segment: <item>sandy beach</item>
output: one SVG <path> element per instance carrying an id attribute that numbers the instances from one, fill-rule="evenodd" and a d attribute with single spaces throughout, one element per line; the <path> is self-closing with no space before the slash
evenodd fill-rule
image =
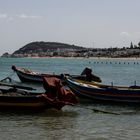
<path id="1" fill-rule="evenodd" d="M 134 57 L 121 57 L 117 58 L 105 57 L 87 57 L 89 58 L 83 57 L 63 57 L 59 56 L 57 57 L 26 57 L 29 58 L 49 58 L 56 59 L 56 58 L 60 59 L 64 58 L 62 59 L 89 59 L 102 60 L 140 60 L 140 58 Z"/>

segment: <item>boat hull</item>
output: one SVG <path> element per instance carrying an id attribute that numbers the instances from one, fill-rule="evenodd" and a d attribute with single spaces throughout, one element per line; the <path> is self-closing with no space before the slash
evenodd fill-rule
<path id="1" fill-rule="evenodd" d="M 109 87 L 100 87 L 96 85 L 82 84 L 84 83 L 77 82 L 73 80 L 69 79 L 67 79 L 67 83 L 69 87 L 78 97 L 88 99 L 94 101 L 105 103 L 126 103 L 131 104 L 135 103 L 139 104 L 140 102 L 140 89 L 123 88 Z"/>
<path id="2" fill-rule="evenodd" d="M 47 102 L 41 98 L 36 96 L 11 96 L 1 95 L 0 98 L 0 109 L 16 109 L 23 110 L 21 109 L 32 110 L 40 110 L 47 109 L 51 108 Z"/>
<path id="3" fill-rule="evenodd" d="M 58 75 L 44 74 L 37 74 L 39 75 L 33 74 L 28 74 L 21 71 L 16 71 L 17 74 L 19 78 L 22 82 L 29 82 L 42 83 L 43 82 L 43 78 L 44 76 L 49 77 L 55 77 L 60 79 L 60 76 Z"/>
<path id="4" fill-rule="evenodd" d="M 24 69 L 25 68 L 17 68 L 14 66 L 12 66 L 12 68 L 17 74 L 19 78 L 22 82 L 28 82 L 37 83 L 41 83 L 43 82 L 43 78 L 44 76 L 47 77 L 53 77 L 57 78 L 61 80 L 61 82 L 65 84 L 64 75 L 66 76 L 70 76 L 76 79 L 78 79 L 82 80 L 87 81 L 87 79 L 86 75 L 77 75 L 61 74 L 60 75 L 52 74 L 38 73 Z M 98 77 L 94 75 L 94 78 L 91 80 L 94 81 L 101 82 L 101 79 Z"/>
<path id="5" fill-rule="evenodd" d="M 39 93 L 27 92 L 23 90 L 19 90 L 15 91 L 15 88 L 11 89 L 0 89 L 0 110 L 25 110 L 40 111 L 48 109 L 55 109 L 59 110 L 66 104 L 59 102 L 55 102 L 51 99 L 48 97 L 46 93 Z"/>

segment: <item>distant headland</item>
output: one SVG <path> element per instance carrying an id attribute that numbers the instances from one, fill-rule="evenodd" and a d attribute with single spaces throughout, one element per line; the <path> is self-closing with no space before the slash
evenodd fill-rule
<path id="1" fill-rule="evenodd" d="M 54 42 L 49 42 L 39 41 L 35 41 L 37 42 L 32 42 L 22 47 L 14 52 L 15 53 L 9 54 L 8 52 L 4 53 L 1 57 L 88 57 L 108 57 L 112 58 L 129 57 L 140 57 L 140 43 L 139 41 L 138 45 L 133 45 L 133 43 L 131 42 L 129 47 L 117 48 L 118 47 L 112 48 L 88 48 L 80 46 L 72 45 L 64 43 Z"/>

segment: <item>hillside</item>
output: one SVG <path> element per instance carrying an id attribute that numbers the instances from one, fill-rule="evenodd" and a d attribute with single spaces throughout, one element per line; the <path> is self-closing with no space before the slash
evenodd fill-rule
<path id="1" fill-rule="evenodd" d="M 130 47 L 117 48 L 86 48 L 74 45 L 64 44 L 66 43 L 50 42 L 46 42 L 40 41 L 42 42 L 32 42 L 24 46 L 17 50 L 12 54 L 7 53 L 9 52 L 4 53 L 1 57 L 87 57 L 85 58 L 92 57 L 117 57 L 115 58 L 122 57 L 140 57 L 140 43 L 138 43 L 138 46 L 134 45 L 131 43 Z"/>
<path id="2" fill-rule="evenodd" d="M 18 50 L 16 50 L 13 54 L 13 55 L 18 54 L 27 54 L 40 53 L 44 53 L 50 51 L 55 51 L 59 49 L 60 50 L 64 50 L 68 49 L 71 50 L 69 49 L 76 50 L 80 50 L 84 48 L 82 47 L 81 47 L 73 45 L 66 44 L 62 43 L 54 42 L 46 42 L 40 41 L 42 42 L 32 42 L 24 46 Z"/>

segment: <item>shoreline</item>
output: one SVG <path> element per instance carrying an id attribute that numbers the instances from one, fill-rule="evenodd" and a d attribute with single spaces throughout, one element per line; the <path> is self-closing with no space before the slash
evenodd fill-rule
<path id="1" fill-rule="evenodd" d="M 37 59 L 40 58 L 38 59 L 43 58 L 48 58 L 57 59 L 55 58 L 62 59 L 62 58 L 65 59 L 88 59 L 86 60 L 90 59 L 101 60 L 140 60 L 140 57 L 119 57 L 115 58 L 107 57 L 87 57 L 89 58 L 85 57 L 63 57 L 59 56 L 57 57 L 0 57 L 3 58 L 33 58 Z"/>
<path id="2" fill-rule="evenodd" d="M 103 60 L 112 60 L 110 59 L 115 60 L 140 60 L 140 56 L 139 58 L 137 57 L 120 57 L 116 58 L 106 57 L 87 57 L 89 58 L 83 57 L 64 57 L 58 56 L 60 57 L 22 57 L 25 58 L 36 58 L 34 59 L 41 58 L 49 58 L 56 59 L 56 58 L 60 59 L 64 58 L 62 59 L 88 59 L 86 60 L 90 59 Z"/>

